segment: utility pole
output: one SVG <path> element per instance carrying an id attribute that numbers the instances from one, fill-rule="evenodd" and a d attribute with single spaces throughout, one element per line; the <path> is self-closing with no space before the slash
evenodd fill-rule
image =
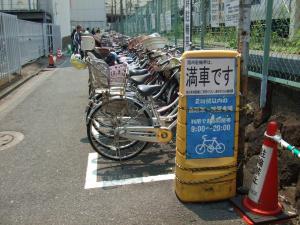
<path id="1" fill-rule="evenodd" d="M 248 73 L 249 51 L 250 32 L 251 18 L 251 0 L 240 0 L 239 8 L 240 20 L 239 18 L 238 37 L 238 50 L 241 55 L 241 78 L 240 85 L 241 89 L 240 104 L 239 132 L 238 149 L 238 157 L 237 186 L 238 188 L 243 186 L 243 169 L 245 157 L 245 128 L 247 124 L 247 117 L 245 107 L 247 101 L 248 85 Z"/>

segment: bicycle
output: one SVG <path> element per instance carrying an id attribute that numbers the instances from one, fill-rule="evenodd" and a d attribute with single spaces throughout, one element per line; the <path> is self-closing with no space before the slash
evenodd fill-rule
<path id="1" fill-rule="evenodd" d="M 203 135 L 202 137 L 203 141 L 202 144 L 197 145 L 195 148 L 196 153 L 200 155 L 206 153 L 206 152 L 211 153 L 212 153 L 216 152 L 220 154 L 224 152 L 225 150 L 225 145 L 222 143 L 218 143 L 217 139 L 218 138 L 214 137 L 210 140 L 206 139 L 207 137 L 207 135 Z"/>
<path id="2" fill-rule="evenodd" d="M 174 83 L 165 82 L 163 86 L 159 85 L 139 85 L 130 87 L 126 87 L 127 81 L 125 78 L 123 84 L 119 84 L 115 87 L 110 85 L 109 78 L 106 73 L 100 71 L 99 68 L 94 68 L 101 76 L 100 81 L 107 79 L 106 87 L 101 88 L 97 101 L 95 101 L 87 114 L 87 133 L 89 141 L 96 152 L 107 158 L 115 160 L 122 160 L 132 158 L 141 152 L 146 146 L 148 142 L 153 142 L 166 143 L 171 141 L 172 137 L 172 129 L 176 127 L 177 111 L 177 106 L 179 98 L 177 92 L 174 95 Z M 173 92 L 174 96 L 169 96 L 169 104 L 157 108 L 156 104 L 154 100 L 160 97 L 166 91 L 169 83 Z M 174 70 L 171 76 L 171 80 L 179 79 L 179 71 L 180 65 L 174 65 L 169 69 Z M 177 59 L 177 64 L 181 62 Z M 179 82 L 176 80 L 177 86 Z"/>

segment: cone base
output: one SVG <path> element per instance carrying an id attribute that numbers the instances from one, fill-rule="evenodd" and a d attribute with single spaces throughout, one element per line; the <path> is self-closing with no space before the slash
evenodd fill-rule
<path id="1" fill-rule="evenodd" d="M 247 197 L 246 196 L 243 200 L 244 207 L 248 209 L 250 211 L 257 214 L 261 215 L 270 216 L 274 216 L 280 214 L 282 211 L 282 206 L 278 203 L 277 202 L 277 206 L 273 207 L 275 208 L 271 210 L 266 210 L 260 209 L 255 207 L 253 202 Z"/>
<path id="2" fill-rule="evenodd" d="M 278 214 L 274 216 L 275 215 L 260 215 L 251 211 L 247 208 L 245 207 L 243 203 L 244 197 L 242 196 L 237 196 L 235 197 L 230 199 L 230 201 L 234 206 L 238 213 L 247 224 L 270 224 L 277 223 L 275 224 L 285 221 L 287 221 L 293 218 L 297 217 L 297 214 L 293 212 L 287 211 L 289 212 L 280 211 L 282 212 Z"/>

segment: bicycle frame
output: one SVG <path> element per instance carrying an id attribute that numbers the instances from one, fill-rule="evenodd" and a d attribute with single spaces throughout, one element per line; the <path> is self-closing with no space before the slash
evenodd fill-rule
<path id="1" fill-rule="evenodd" d="M 151 97 L 150 97 L 148 102 L 144 105 L 142 109 L 141 109 L 136 113 L 138 114 L 142 111 L 150 107 L 152 113 L 153 111 L 153 118 L 152 116 L 153 126 L 125 126 L 119 127 L 115 130 L 115 134 L 121 137 L 133 140 L 152 142 L 167 143 L 171 141 L 172 139 L 172 134 L 171 130 L 176 126 L 177 122 L 178 121 L 173 119 L 177 117 L 177 113 L 172 115 L 164 116 L 166 117 L 161 118 L 158 111 L 154 108 L 153 98 Z M 174 120 L 168 127 L 162 126 L 163 124 L 164 126 L 167 121 L 171 121 Z M 130 118 L 130 119 L 125 122 L 129 122 L 132 118 Z"/>

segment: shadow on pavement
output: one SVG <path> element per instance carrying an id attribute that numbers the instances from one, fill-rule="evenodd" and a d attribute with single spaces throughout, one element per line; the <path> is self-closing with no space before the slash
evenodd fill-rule
<path id="1" fill-rule="evenodd" d="M 106 181 L 126 179 L 140 177 L 160 175 L 165 174 L 174 173 L 175 148 L 173 148 L 169 145 L 151 144 L 139 155 L 132 159 L 125 161 L 119 162 L 106 159 L 99 157 L 98 161 L 98 165 L 97 174 L 98 181 Z"/>
<path id="2" fill-rule="evenodd" d="M 184 206 L 198 216 L 201 220 L 208 221 L 222 221 L 240 219 L 240 218 L 237 213 L 233 210 L 233 206 L 227 201 L 219 201 L 221 202 L 203 203 L 182 203 L 183 205 Z"/>
<path id="3" fill-rule="evenodd" d="M 83 138 L 79 141 L 82 143 L 89 143 L 89 141 L 87 137 Z"/>

